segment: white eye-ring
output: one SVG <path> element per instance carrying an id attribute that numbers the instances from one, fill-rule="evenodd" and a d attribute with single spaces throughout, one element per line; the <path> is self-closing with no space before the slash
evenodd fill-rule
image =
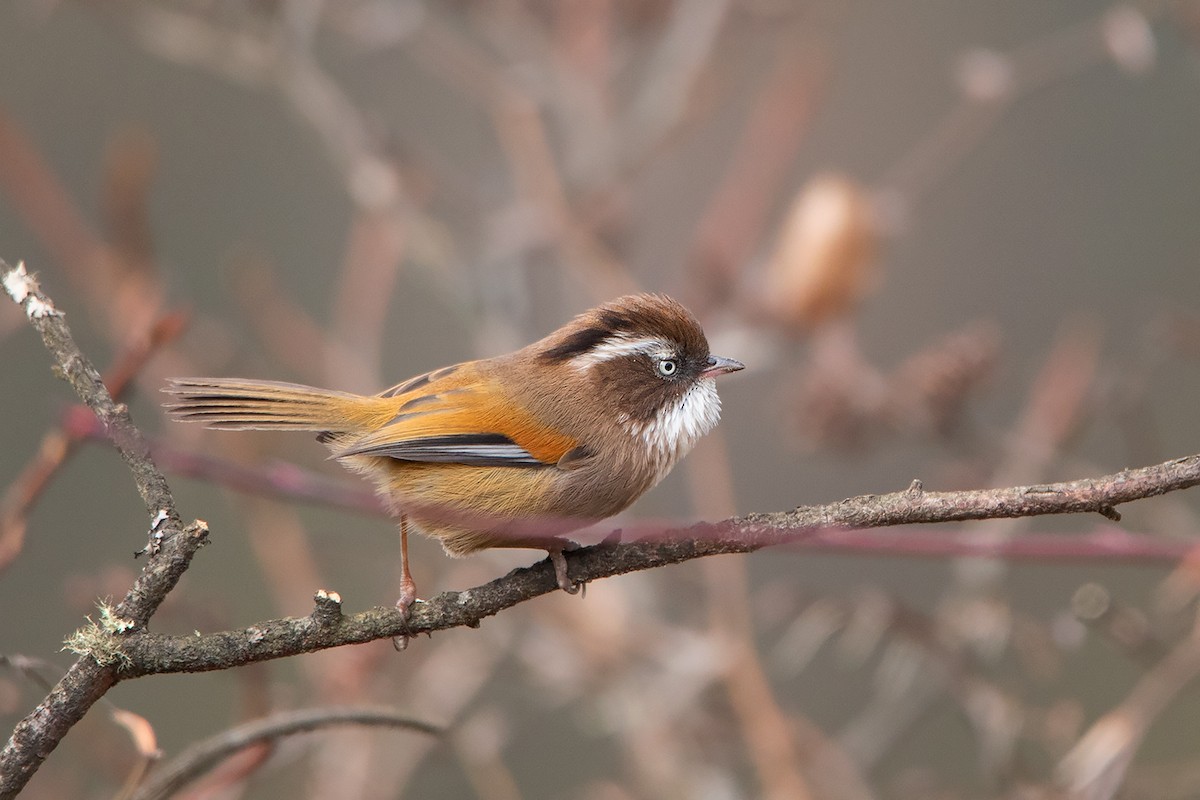
<path id="1" fill-rule="evenodd" d="M 657 370 L 660 375 L 667 378 L 674 377 L 678 371 L 679 365 L 677 360 L 669 358 L 664 358 L 657 361 Z"/>

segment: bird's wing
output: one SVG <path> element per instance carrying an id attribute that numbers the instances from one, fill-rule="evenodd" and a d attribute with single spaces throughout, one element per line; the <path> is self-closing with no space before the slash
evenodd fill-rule
<path id="1" fill-rule="evenodd" d="M 381 394 L 396 401 L 396 415 L 381 427 L 363 436 L 346 440 L 345 448 L 334 453 L 335 458 L 362 455 L 393 458 L 406 461 L 465 464 L 483 466 L 541 467 L 555 465 L 571 452 L 580 453 L 576 439 L 538 422 L 527 410 L 508 401 L 492 379 L 484 376 L 472 361 L 411 379 Z"/>

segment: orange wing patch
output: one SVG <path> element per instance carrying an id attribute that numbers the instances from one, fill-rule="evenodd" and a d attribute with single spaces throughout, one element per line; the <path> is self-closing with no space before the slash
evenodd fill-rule
<path id="1" fill-rule="evenodd" d="M 482 379 L 472 361 L 412 379 L 382 394 L 395 415 L 372 432 L 345 442 L 349 446 L 335 456 L 374 455 L 420 461 L 522 466 L 553 465 L 579 444 L 577 440 L 537 421 L 528 411 L 505 400 L 490 379 Z"/>

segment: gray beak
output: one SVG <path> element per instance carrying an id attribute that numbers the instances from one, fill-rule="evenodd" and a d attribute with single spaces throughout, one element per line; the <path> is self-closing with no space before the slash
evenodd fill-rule
<path id="1" fill-rule="evenodd" d="M 728 373 L 744 369 L 745 365 L 738 361 L 732 359 L 710 355 L 707 361 L 705 369 L 700 374 L 701 377 L 709 378 Z"/>

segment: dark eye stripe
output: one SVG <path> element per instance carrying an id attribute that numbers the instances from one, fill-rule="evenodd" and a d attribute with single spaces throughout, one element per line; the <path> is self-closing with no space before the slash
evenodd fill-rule
<path id="1" fill-rule="evenodd" d="M 558 345 L 542 353 L 541 358 L 549 362 L 564 362 L 574 357 L 590 351 L 611 336 L 614 331 L 601 327 L 588 327 L 575 332 Z"/>

